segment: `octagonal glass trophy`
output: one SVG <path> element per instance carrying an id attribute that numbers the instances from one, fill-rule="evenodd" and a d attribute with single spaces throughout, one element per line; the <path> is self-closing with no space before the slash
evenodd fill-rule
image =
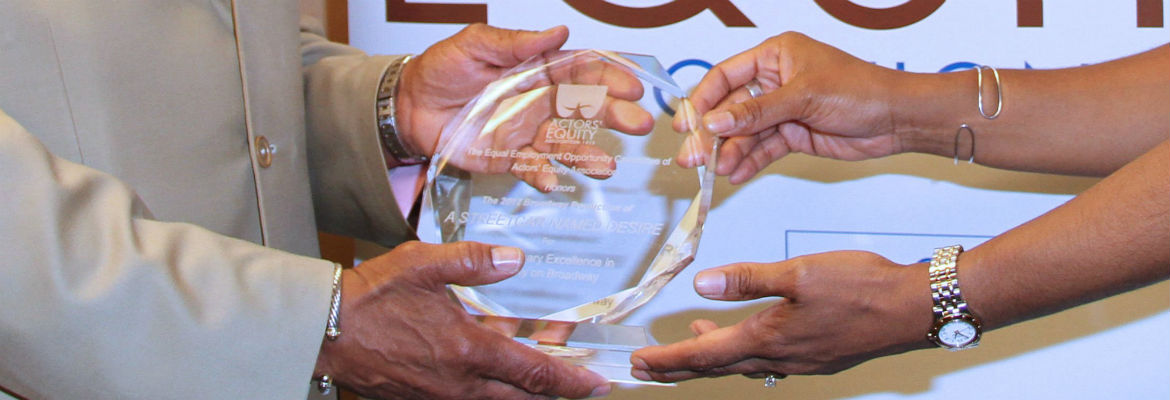
<path id="1" fill-rule="evenodd" d="M 615 381 L 642 383 L 629 376 L 629 352 L 656 343 L 644 328 L 615 324 L 651 299 L 694 258 L 711 198 L 718 141 L 703 129 L 693 107 L 682 90 L 654 57 L 598 50 L 547 52 L 523 63 L 488 86 L 445 127 L 427 174 L 418 227 L 419 239 L 437 244 L 466 240 L 522 248 L 527 257 L 518 275 L 493 285 L 449 288 L 468 310 L 496 326 L 505 326 L 518 340 L 591 369 Z M 690 128 L 688 133 L 677 133 L 671 119 Z M 685 157 L 698 168 L 683 168 L 677 157 Z M 658 110 L 673 107 L 675 116 Z"/>

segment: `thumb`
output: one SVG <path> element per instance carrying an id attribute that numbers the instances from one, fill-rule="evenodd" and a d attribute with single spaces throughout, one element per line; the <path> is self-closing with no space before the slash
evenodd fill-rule
<path id="1" fill-rule="evenodd" d="M 772 296 L 790 296 L 794 291 L 795 280 L 783 261 L 776 263 L 738 263 L 702 271 L 695 276 L 694 283 L 695 290 L 704 297 L 717 300 L 731 300 L 740 301 Z"/>
<path id="2" fill-rule="evenodd" d="M 543 52 L 558 49 L 567 41 L 569 32 L 567 27 L 562 25 L 539 32 L 518 30 L 503 29 L 481 24 L 477 24 L 468 27 L 463 33 L 464 48 L 474 50 L 475 57 L 490 64 L 501 67 L 512 67 Z"/>
<path id="3" fill-rule="evenodd" d="M 455 284 L 463 286 L 472 286 L 494 283 L 509 277 L 518 272 L 524 263 L 525 257 L 523 251 L 515 247 L 495 246 L 474 242 L 460 242 L 438 245 L 410 242 L 415 245 L 402 249 L 404 253 L 397 255 L 415 265 L 412 272 L 423 282 L 436 285 Z"/>
<path id="4" fill-rule="evenodd" d="M 784 122 L 803 119 L 807 103 L 807 97 L 790 86 L 784 86 L 762 96 L 726 106 L 710 111 L 703 116 L 703 124 L 711 132 L 720 136 L 744 136 L 751 135 Z"/>

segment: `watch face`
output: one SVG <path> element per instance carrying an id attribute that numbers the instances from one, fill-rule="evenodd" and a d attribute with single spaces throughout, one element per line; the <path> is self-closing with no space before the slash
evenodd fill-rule
<path id="1" fill-rule="evenodd" d="M 947 322 L 939 329 L 938 336 L 939 340 L 947 346 L 956 347 L 963 347 L 977 338 L 976 327 L 969 322 L 961 319 L 956 319 Z"/>

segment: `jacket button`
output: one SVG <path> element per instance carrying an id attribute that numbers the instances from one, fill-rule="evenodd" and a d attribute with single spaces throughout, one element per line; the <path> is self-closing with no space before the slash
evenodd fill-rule
<path id="1" fill-rule="evenodd" d="M 257 161 L 261 168 L 266 168 L 272 164 L 272 160 L 277 150 L 276 145 L 270 144 L 265 136 L 260 136 L 255 139 L 255 149 L 257 157 Z"/>

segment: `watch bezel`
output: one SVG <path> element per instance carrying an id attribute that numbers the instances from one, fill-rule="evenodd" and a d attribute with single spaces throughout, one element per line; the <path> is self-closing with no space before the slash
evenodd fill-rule
<path id="1" fill-rule="evenodd" d="M 977 347 L 981 339 L 982 331 L 982 324 L 980 320 L 972 314 L 966 313 L 949 314 L 937 319 L 928 334 L 928 339 L 940 347 L 953 351 L 963 350 Z M 956 346 L 943 342 L 939 335 L 941 329 L 949 323 L 956 320 L 965 322 L 971 325 L 974 329 L 974 337 L 964 345 Z"/>

